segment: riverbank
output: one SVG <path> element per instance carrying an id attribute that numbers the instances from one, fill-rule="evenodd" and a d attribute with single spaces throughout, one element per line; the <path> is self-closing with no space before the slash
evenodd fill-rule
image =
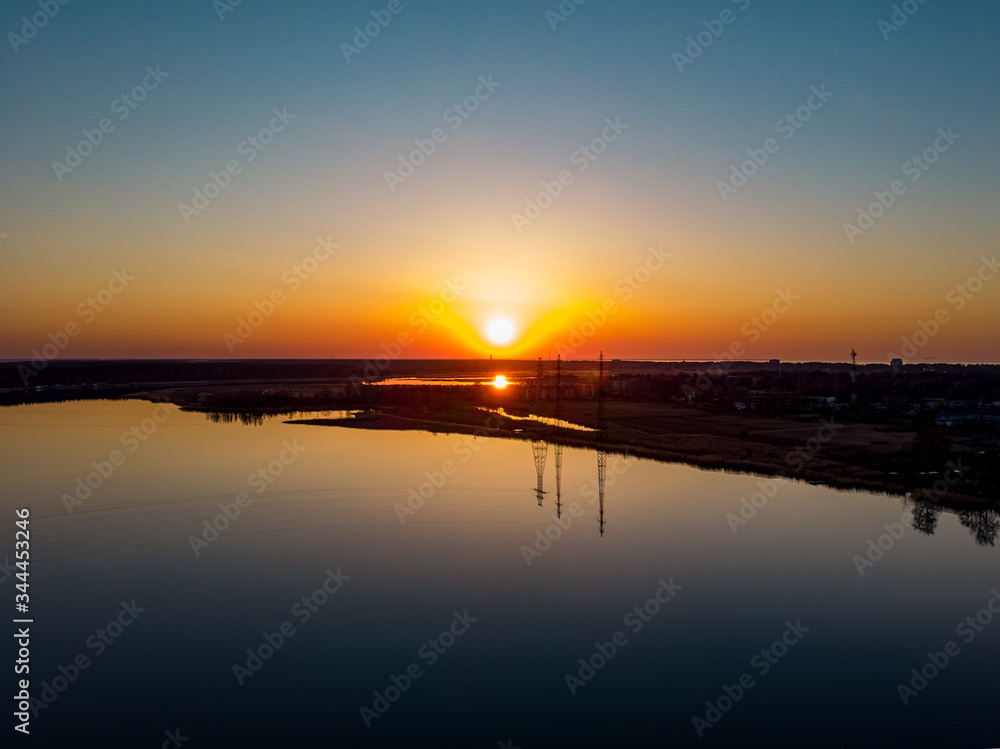
<path id="1" fill-rule="evenodd" d="M 699 468 L 769 476 L 784 476 L 844 490 L 859 490 L 928 499 L 959 507 L 998 508 L 997 477 L 1000 473 L 1000 431 L 979 426 L 944 426 L 928 420 L 875 413 L 869 408 L 829 410 L 825 413 L 765 413 L 732 410 L 717 404 L 645 399 L 620 394 L 607 399 L 604 430 L 599 423 L 596 399 L 524 400 L 514 388 L 499 390 L 488 386 L 411 384 L 403 385 L 366 385 L 355 391 L 348 381 L 276 381 L 153 383 L 91 394 L 87 397 L 136 398 L 173 404 L 216 421 L 238 421 L 252 425 L 277 417 L 300 423 L 347 428 L 413 430 L 441 433 L 482 434 L 504 439 L 543 440 L 568 446 L 628 454 L 645 459 L 688 464 Z M 297 418 L 300 413 L 360 411 L 349 418 Z M 554 426 L 523 418 L 532 415 L 573 423 L 592 431 Z M 44 392 L 34 395 L 39 400 L 79 398 L 82 394 Z M 486 424 L 487 409 L 503 409 L 522 418 L 498 417 Z"/>
<path id="2" fill-rule="evenodd" d="M 846 490 L 857 490 L 923 497 L 951 505 L 981 508 L 997 505 L 995 501 L 974 493 L 974 487 L 966 485 L 961 472 L 927 472 L 905 478 L 899 469 L 916 434 L 892 426 L 880 428 L 867 424 L 837 422 L 834 418 L 800 417 L 761 418 L 712 414 L 695 409 L 654 404 L 608 403 L 606 433 L 553 426 L 524 419 L 510 418 L 476 408 L 452 408 L 440 413 L 424 408 L 378 408 L 344 419 L 292 419 L 288 423 L 356 429 L 414 430 L 442 434 L 464 434 L 531 441 L 540 439 L 554 444 L 625 454 L 639 458 L 692 465 L 698 468 L 767 476 L 781 476 Z M 585 427 L 596 428 L 593 403 L 563 403 L 558 417 Z M 960 451 L 953 464 L 962 466 Z M 556 414 L 539 408 L 547 418 Z"/>

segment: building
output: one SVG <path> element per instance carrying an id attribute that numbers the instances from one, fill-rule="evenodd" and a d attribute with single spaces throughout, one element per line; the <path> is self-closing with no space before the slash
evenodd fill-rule
<path id="1" fill-rule="evenodd" d="M 967 425 L 996 426 L 1000 426 L 1000 412 L 981 410 L 967 410 L 950 412 L 942 411 L 937 414 L 935 420 L 937 424 L 947 426 Z"/>

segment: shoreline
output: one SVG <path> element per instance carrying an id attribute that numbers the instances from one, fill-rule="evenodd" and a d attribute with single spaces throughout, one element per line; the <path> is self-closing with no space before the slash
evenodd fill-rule
<path id="1" fill-rule="evenodd" d="M 769 478 L 780 478 L 826 486 L 838 491 L 869 492 L 919 501 L 923 499 L 957 509 L 979 510 L 997 507 L 998 503 L 984 497 L 954 492 L 938 493 L 915 491 L 901 482 L 883 479 L 876 471 L 866 471 L 863 467 L 834 463 L 824 467 L 806 468 L 792 472 L 783 469 L 779 463 L 758 459 L 734 459 L 716 454 L 698 455 L 669 445 L 637 444 L 632 441 L 612 438 L 603 441 L 598 432 L 588 432 L 495 415 L 502 422 L 499 427 L 485 428 L 486 417 L 474 423 L 412 413 L 402 414 L 380 409 L 370 409 L 351 419 L 288 419 L 284 423 L 305 425 L 369 430 L 422 431 L 434 434 L 459 434 L 525 441 L 544 441 L 568 447 L 600 451 L 660 462 L 687 465 L 698 469 Z M 856 475 L 844 475 L 848 471 L 854 471 Z"/>
<path id="2" fill-rule="evenodd" d="M 381 429 L 490 436 L 524 441 L 543 440 L 571 447 L 629 455 L 637 458 L 768 478 L 786 478 L 828 486 L 839 491 L 864 491 L 973 510 L 1000 509 L 1000 498 L 995 477 L 1000 473 L 1000 430 L 935 424 L 911 418 L 830 409 L 810 412 L 746 412 L 711 404 L 618 395 L 607 399 L 603 432 L 599 432 L 599 405 L 596 398 L 538 399 L 511 389 L 501 392 L 489 387 L 425 385 L 367 386 L 348 394 L 349 382 L 265 382 L 143 382 L 90 393 L 49 392 L 36 394 L 35 402 L 100 399 L 134 399 L 171 404 L 214 421 L 238 421 L 251 426 L 279 416 L 289 423 L 359 429 Z M 535 419 L 556 420 L 582 430 L 542 422 Z M 339 418 L 335 412 L 356 411 L 353 418 Z M 488 412 L 500 409 L 506 414 L 489 417 Z M 495 428 L 483 429 L 490 418 Z"/>

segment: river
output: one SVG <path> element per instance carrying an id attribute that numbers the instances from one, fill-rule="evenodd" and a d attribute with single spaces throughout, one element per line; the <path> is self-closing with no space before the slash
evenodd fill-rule
<path id="1" fill-rule="evenodd" d="M 0 596 L 15 601 L 15 509 L 30 508 L 30 673 L 32 746 L 160 746 L 177 730 L 195 746 L 818 746 L 995 746 L 1000 740 L 994 713 L 1000 688 L 992 673 L 1000 643 L 998 549 L 989 543 L 991 518 L 941 513 L 922 518 L 924 533 L 913 528 L 911 510 L 902 499 L 570 449 L 561 451 L 558 497 L 556 446 L 470 436 L 332 428 L 267 420 L 259 426 L 225 423 L 144 401 L 88 401 L 18 406 L 0 410 L 3 477 Z M 601 460 L 607 465 L 602 503 L 597 478 Z M 536 470 L 544 462 L 540 495 Z"/>

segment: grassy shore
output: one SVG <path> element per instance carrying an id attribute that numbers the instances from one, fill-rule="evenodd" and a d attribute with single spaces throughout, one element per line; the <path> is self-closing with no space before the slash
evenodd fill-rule
<path id="1" fill-rule="evenodd" d="M 688 464 L 701 468 L 770 476 L 778 475 L 847 490 L 861 490 L 928 497 L 947 504 L 982 508 L 998 504 L 953 480 L 946 491 L 932 492 L 934 474 L 922 476 L 920 481 L 905 477 L 894 468 L 911 450 L 916 434 L 899 427 L 840 422 L 834 417 L 799 416 L 763 417 L 709 413 L 695 408 L 661 404 L 608 402 L 606 432 L 580 430 L 495 415 L 478 408 L 456 406 L 443 411 L 426 408 L 393 407 L 373 409 L 346 419 L 299 419 L 292 423 L 360 429 L 416 430 L 437 433 L 473 434 L 518 440 L 542 440 L 567 446 L 621 453 L 647 459 Z M 569 402 L 561 405 L 559 418 L 597 430 L 594 403 Z M 553 408 L 527 409 L 548 417 L 556 416 Z M 955 454 L 958 461 L 966 451 L 961 448 Z"/>
<path id="2" fill-rule="evenodd" d="M 188 410 L 206 412 L 216 419 L 258 423 L 267 417 L 290 416 L 295 423 L 358 429 L 416 430 L 439 433 L 480 434 L 498 438 L 547 441 L 573 447 L 623 453 L 646 459 L 689 464 L 701 468 L 770 476 L 780 475 L 846 490 L 864 490 L 923 498 L 957 507 L 1000 508 L 995 488 L 1000 450 L 1000 432 L 914 423 L 913 419 L 879 417 L 877 422 L 843 411 L 832 414 L 758 414 L 676 402 L 607 399 L 605 430 L 599 431 L 596 400 L 564 400 L 558 407 L 553 403 L 520 402 L 489 387 L 368 386 L 359 393 L 335 395 L 332 389 L 348 383 L 208 383 L 155 389 L 129 396 L 172 402 Z M 557 427 L 529 420 L 489 416 L 483 409 L 501 407 L 511 414 L 558 418 L 596 431 Z M 294 419 L 295 412 L 360 409 L 364 412 L 347 419 Z"/>

